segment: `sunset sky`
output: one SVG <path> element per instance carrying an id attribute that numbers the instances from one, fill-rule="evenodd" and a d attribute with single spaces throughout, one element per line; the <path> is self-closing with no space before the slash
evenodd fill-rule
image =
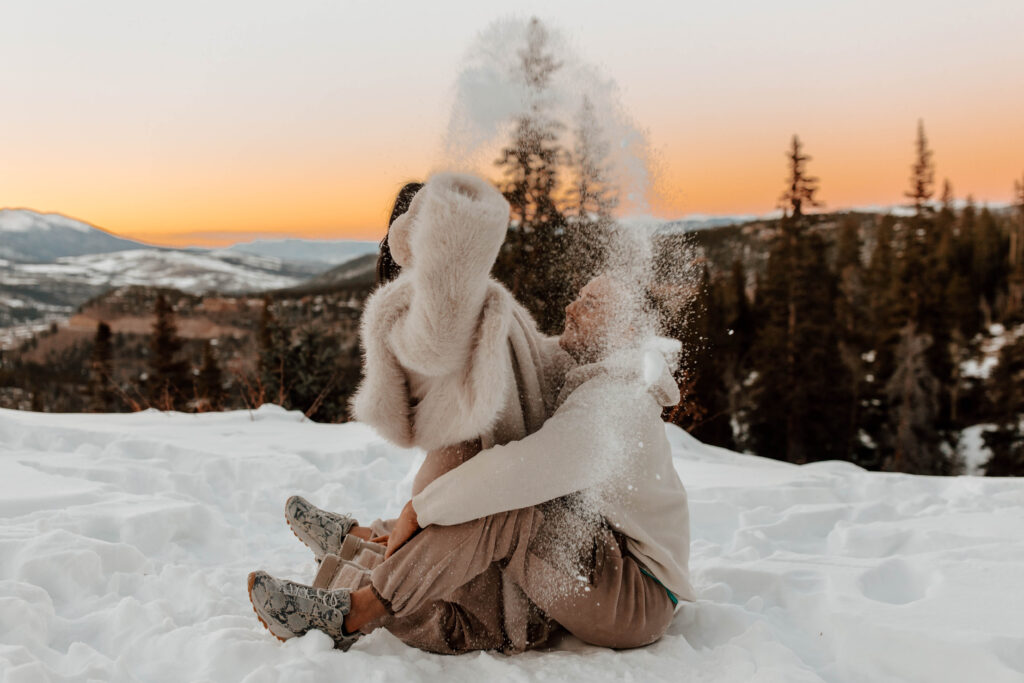
<path id="1" fill-rule="evenodd" d="M 453 104 L 456 78 L 475 36 L 497 18 L 536 15 L 566 36 L 576 53 L 616 82 L 625 111 L 648 135 L 658 178 L 648 212 L 664 217 L 703 214 L 765 213 L 773 209 L 785 175 L 784 151 L 793 132 L 803 139 L 827 209 L 899 203 L 907 183 L 917 119 L 923 119 L 935 156 L 938 179 L 949 177 L 958 196 L 972 195 L 980 202 L 1006 202 L 1024 170 L 1024 3 L 1019 0 L 927 1 L 627 2 L 593 10 L 591 2 L 483 2 L 282 1 L 142 3 L 32 0 L 6 3 L 0 11 L 0 206 L 60 212 L 125 236 L 166 244 L 218 244 L 261 236 L 380 238 L 391 198 L 400 185 L 443 165 L 442 144 Z"/>

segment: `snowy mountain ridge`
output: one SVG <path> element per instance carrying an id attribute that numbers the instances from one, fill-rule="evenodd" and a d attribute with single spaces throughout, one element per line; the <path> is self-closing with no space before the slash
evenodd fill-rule
<path id="1" fill-rule="evenodd" d="M 178 249 L 157 246 L 138 241 L 119 237 L 85 222 L 56 213 L 43 213 L 27 209 L 0 209 L 0 259 L 22 262 L 49 262 L 62 257 L 109 253 L 118 251 L 144 249 L 163 251 L 180 251 L 221 256 L 230 253 L 312 264 L 321 264 L 320 271 L 377 250 L 377 242 L 363 240 L 277 239 L 262 239 L 241 242 L 225 247 L 211 249 L 196 247 Z"/>
<path id="2" fill-rule="evenodd" d="M 270 240 L 250 242 L 214 249 L 158 247 L 117 237 L 91 225 L 59 214 L 44 214 L 24 209 L 0 209 L 0 327 L 25 326 L 26 331 L 67 316 L 80 304 L 110 288 L 128 285 L 138 285 L 171 288 L 194 294 L 258 292 L 293 287 L 331 268 L 376 251 L 376 242 L 340 240 Z"/>
<path id="3" fill-rule="evenodd" d="M 0 209 L 0 259 L 22 262 L 49 262 L 58 258 L 145 248 L 149 245 L 118 237 L 86 223 L 55 213 L 41 213 L 25 209 Z"/>
<path id="4" fill-rule="evenodd" d="M 33 230 L 41 230 L 50 231 L 54 229 L 65 228 L 86 233 L 90 232 L 96 228 L 75 219 L 70 218 L 57 213 L 41 213 L 26 209 L 0 209 L 0 232 L 29 232 Z"/>
<path id="5" fill-rule="evenodd" d="M 9 264 L 4 282 L 11 285 L 38 286 L 41 280 L 50 279 L 96 287 L 134 285 L 169 287 L 196 294 L 211 292 L 235 293 L 289 286 L 301 281 L 312 274 L 306 271 L 290 269 L 280 260 L 232 253 L 216 253 L 195 254 L 183 251 L 144 249 L 61 258 L 52 263 L 40 264 Z"/>

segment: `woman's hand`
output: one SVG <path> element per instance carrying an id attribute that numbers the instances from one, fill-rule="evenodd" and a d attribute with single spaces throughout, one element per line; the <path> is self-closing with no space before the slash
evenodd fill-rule
<path id="1" fill-rule="evenodd" d="M 385 558 L 388 558 L 417 533 L 420 529 L 415 511 L 410 500 L 403 508 L 389 536 Z"/>

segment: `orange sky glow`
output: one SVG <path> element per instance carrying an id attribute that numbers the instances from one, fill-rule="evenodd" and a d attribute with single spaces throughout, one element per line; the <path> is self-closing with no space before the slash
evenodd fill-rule
<path id="1" fill-rule="evenodd" d="M 284 15 L 275 3 L 248 3 L 241 19 L 236 11 L 187 2 L 175 13 L 145 15 L 130 2 L 100 22 L 77 2 L 55 2 L 52 13 L 29 4 L 12 12 L 25 30 L 0 47 L 7 68 L 0 76 L 0 129 L 6 133 L 0 163 L 0 205 L 63 213 L 126 237 L 167 245 L 220 245 L 261 237 L 380 239 L 392 199 L 401 184 L 443 166 L 441 147 L 452 103 L 452 84 L 472 36 L 495 18 L 485 7 L 451 1 L 448 10 L 464 10 L 461 20 L 422 32 L 438 15 L 429 7 L 392 15 L 370 3 L 355 3 L 342 12 L 330 3 Z M 576 10 L 523 1 L 520 13 L 535 12 L 568 35 L 579 51 L 619 85 L 623 107 L 649 137 L 655 181 L 647 206 L 630 209 L 670 219 L 692 214 L 764 214 L 773 210 L 786 172 L 784 153 L 793 132 L 801 136 L 827 210 L 903 202 L 917 122 L 922 118 L 934 153 L 938 183 L 949 177 L 958 198 L 972 195 L 980 203 L 1006 203 L 1024 170 L 1024 46 L 1024 3 L 984 1 L 970 9 L 952 2 L 890 4 L 874 0 L 831 5 L 785 0 L 783 11 L 752 3 L 743 22 L 724 9 L 672 10 L 638 1 L 626 23 L 621 14 L 596 12 L 584 23 Z M 496 180 L 498 172 L 485 166 L 477 170 Z"/>

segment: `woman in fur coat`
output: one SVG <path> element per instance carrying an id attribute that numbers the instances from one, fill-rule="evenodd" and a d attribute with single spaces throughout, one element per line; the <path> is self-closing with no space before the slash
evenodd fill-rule
<path id="1" fill-rule="evenodd" d="M 538 430 L 549 415 L 572 360 L 558 345 L 558 339 L 540 334 L 532 317 L 490 273 L 507 231 L 510 205 L 488 181 L 469 174 L 443 173 L 431 177 L 425 185 L 408 184 L 398 196 L 378 263 L 379 287 L 367 301 L 362 317 L 361 340 L 364 356 L 364 379 L 352 403 L 354 416 L 397 445 L 429 451 L 413 483 L 413 495 L 484 448 L 519 439 Z M 517 586 L 503 583 L 497 568 L 419 618 L 387 627 L 406 643 L 437 652 L 489 649 L 522 650 L 542 638 L 549 625 L 538 623 L 531 606 Z M 302 539 L 302 522 L 330 516 L 299 499 L 300 514 L 294 515 L 295 499 L 289 501 L 289 521 Z M 370 528 L 352 526 L 353 522 L 334 527 L 337 540 L 347 532 L 364 538 L 389 532 L 392 523 L 375 522 Z"/>
<path id="2" fill-rule="evenodd" d="M 431 178 L 390 226 L 386 247 L 400 274 L 370 297 L 364 311 L 361 330 L 365 378 L 353 401 L 354 417 L 375 427 L 381 434 L 398 445 L 432 451 L 479 438 L 483 448 L 520 438 L 537 430 L 546 418 L 553 386 L 560 384 L 571 362 L 554 337 L 540 335 L 531 316 L 490 273 L 508 228 L 509 204 L 489 182 L 469 174 L 442 173 Z"/>

